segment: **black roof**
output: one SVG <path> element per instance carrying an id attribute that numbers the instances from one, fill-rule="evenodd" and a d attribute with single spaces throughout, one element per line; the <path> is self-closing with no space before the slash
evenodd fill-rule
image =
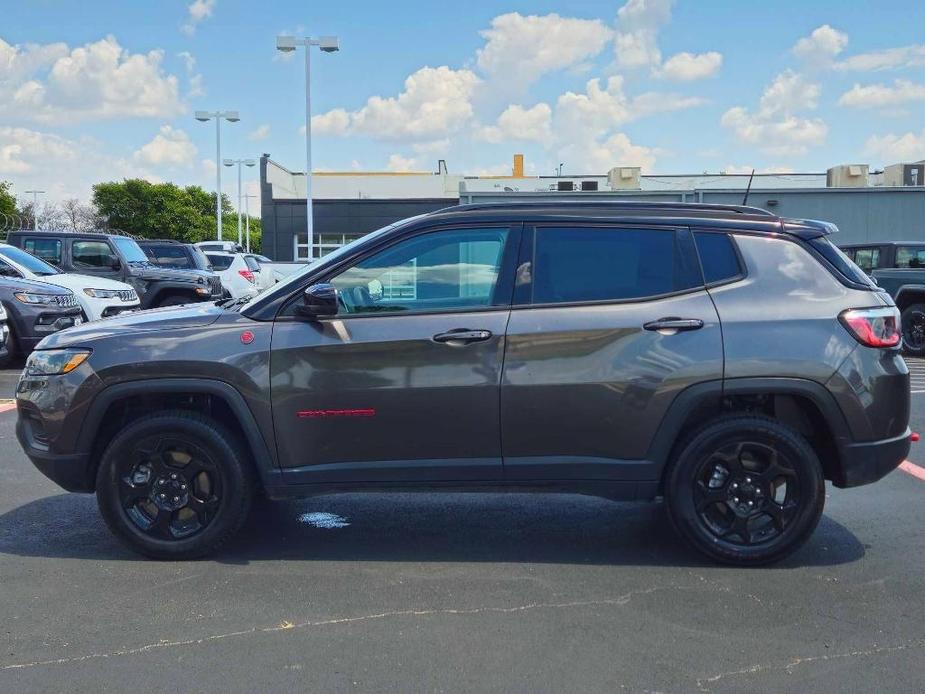
<path id="1" fill-rule="evenodd" d="M 17 230 L 9 231 L 7 235 L 25 235 L 43 237 L 41 236 L 56 237 L 76 237 L 101 238 L 110 238 L 114 237 L 125 238 L 133 238 L 126 234 L 106 232 L 104 231 L 94 231 L 88 232 L 69 230 L 61 230 L 57 231 L 41 230 L 36 231 L 27 229 L 19 229 Z"/>
<path id="2" fill-rule="evenodd" d="M 609 221 L 638 222 L 640 218 L 657 218 L 664 224 L 741 230 L 764 233 L 787 233 L 803 238 L 814 238 L 837 232 L 837 227 L 832 223 L 810 220 L 781 218 L 764 209 L 746 206 L 693 203 L 602 200 L 543 200 L 465 204 L 443 209 L 421 216 L 429 220 L 440 219 L 452 220 L 459 217 L 487 221 L 514 221 L 518 219 L 528 219 L 532 221 L 605 219 Z"/>

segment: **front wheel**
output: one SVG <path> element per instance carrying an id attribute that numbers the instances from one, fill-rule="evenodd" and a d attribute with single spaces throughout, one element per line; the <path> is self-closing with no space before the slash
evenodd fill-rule
<path id="1" fill-rule="evenodd" d="M 197 302 L 196 300 L 188 296 L 179 294 L 174 294 L 167 296 L 158 302 L 157 307 L 163 307 L 181 305 Z"/>
<path id="2" fill-rule="evenodd" d="M 131 548 L 144 555 L 159 559 L 191 559 L 214 552 L 236 532 L 246 520 L 254 493 L 251 469 L 233 435 L 213 420 L 188 411 L 168 411 L 147 416 L 133 422 L 116 435 L 103 454 L 97 476 L 96 493 L 101 514 L 112 531 Z"/>
<path id="3" fill-rule="evenodd" d="M 714 560 L 735 565 L 757 565 L 778 561 L 798 549 L 810 536 L 820 520 L 825 500 L 822 467 L 813 449 L 802 436 L 775 420 L 753 416 L 738 416 L 716 420 L 688 439 L 670 465 L 665 479 L 665 497 L 669 516 L 676 530 L 697 549 Z"/>
<path id="4" fill-rule="evenodd" d="M 903 349 L 909 356 L 921 357 L 925 356 L 925 304 L 912 304 L 902 311 L 901 317 Z"/>

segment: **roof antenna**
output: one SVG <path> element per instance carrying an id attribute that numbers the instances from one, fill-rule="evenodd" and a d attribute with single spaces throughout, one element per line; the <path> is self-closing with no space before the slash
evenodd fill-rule
<path id="1" fill-rule="evenodd" d="M 748 199 L 750 192 L 750 190 L 755 173 L 754 167 L 751 172 L 747 187 L 742 204 L 743 206 L 747 205 Z"/>

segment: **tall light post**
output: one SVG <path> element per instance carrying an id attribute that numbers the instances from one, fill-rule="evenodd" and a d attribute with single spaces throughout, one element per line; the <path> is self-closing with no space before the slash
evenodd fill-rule
<path id="1" fill-rule="evenodd" d="M 242 164 L 249 167 L 255 166 L 256 162 L 252 159 L 225 159 L 223 162 L 224 166 L 229 167 L 237 165 L 238 169 L 237 219 L 238 225 L 238 245 L 242 246 L 242 223 L 241 216 L 242 194 Z"/>
<path id="2" fill-rule="evenodd" d="M 216 206 L 217 228 L 217 239 L 222 241 L 222 215 L 221 170 L 221 146 L 220 123 L 223 118 L 230 122 L 238 122 L 240 119 L 238 111 L 217 111 L 213 112 L 205 111 L 195 111 L 195 117 L 198 121 L 207 122 L 212 119 L 215 119 L 216 125 Z"/>
<path id="3" fill-rule="evenodd" d="M 38 231 L 38 214 L 37 199 L 39 194 L 44 194 L 47 192 L 43 190 L 28 190 L 24 193 L 33 195 L 33 206 L 32 210 L 33 216 L 33 226 L 34 230 Z"/>
<path id="4" fill-rule="evenodd" d="M 302 39 L 298 39 L 292 36 L 277 36 L 277 50 L 284 52 L 293 52 L 300 46 L 305 47 L 305 62 L 306 84 L 305 91 L 306 113 L 306 212 L 307 228 L 308 262 L 314 262 L 314 241 L 313 218 L 312 185 L 311 128 L 311 91 L 310 86 L 311 64 L 311 47 L 316 46 L 323 52 L 335 52 L 339 50 L 338 38 L 334 36 L 324 36 L 317 38 L 306 37 Z"/>
<path id="5" fill-rule="evenodd" d="M 257 198 L 258 196 L 254 194 L 244 194 L 245 206 L 246 232 L 246 251 L 249 253 L 251 249 L 250 243 L 249 214 L 249 198 Z"/>

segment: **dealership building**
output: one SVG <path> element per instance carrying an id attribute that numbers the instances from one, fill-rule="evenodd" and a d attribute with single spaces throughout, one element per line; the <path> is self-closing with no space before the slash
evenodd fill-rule
<path id="1" fill-rule="evenodd" d="M 316 258 L 354 239 L 397 220 L 459 204 L 496 201 L 585 199 L 742 204 L 750 174 L 642 175 L 637 167 L 615 167 L 603 174 L 548 176 L 525 176 L 523 155 L 514 155 L 510 176 L 468 176 L 449 173 L 442 159 L 432 172 L 314 172 L 312 182 Z M 755 173 L 747 204 L 767 209 L 781 216 L 827 220 L 839 225 L 838 243 L 896 240 L 925 241 L 925 161 L 889 165 L 881 171 L 870 171 L 866 164 L 838 165 L 822 173 Z M 308 261 L 305 174 L 288 170 L 265 154 L 260 161 L 262 220 L 262 253 L 278 261 Z"/>

